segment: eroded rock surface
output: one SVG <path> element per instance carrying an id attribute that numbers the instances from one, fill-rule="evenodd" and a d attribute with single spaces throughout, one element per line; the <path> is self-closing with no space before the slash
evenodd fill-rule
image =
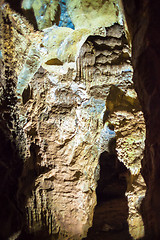
<path id="1" fill-rule="evenodd" d="M 132 69 L 130 61 L 130 52 L 122 26 L 116 24 L 104 30 L 103 36 L 87 34 L 76 50 L 71 52 L 72 57 L 67 63 L 65 58 L 57 58 L 57 45 L 48 46 L 48 41 L 43 39 L 51 36 L 55 28 L 46 29 L 46 33 L 34 32 L 32 27 L 21 17 L 12 11 L 6 4 L 3 8 L 5 13 L 2 20 L 3 25 L 11 28 L 13 32 L 12 42 L 16 49 L 15 53 L 11 52 L 10 66 L 14 61 L 16 69 L 16 75 L 14 79 L 13 92 L 19 96 L 15 103 L 19 116 L 17 121 L 23 133 L 22 144 L 25 149 L 23 159 L 23 169 L 17 177 L 19 181 L 18 189 L 14 192 L 18 193 L 18 206 L 23 213 L 23 226 L 14 231 L 22 229 L 21 238 L 46 239 L 81 239 L 87 236 L 88 228 L 92 226 L 93 215 L 96 203 L 96 189 L 99 176 L 99 160 L 100 154 L 106 152 L 115 156 L 115 136 L 117 140 L 117 151 L 119 160 L 125 164 L 125 174 L 115 176 L 124 178 L 125 183 L 122 187 L 123 195 L 126 188 L 130 188 L 132 184 L 132 176 L 136 173 L 132 170 L 136 168 L 137 180 L 139 175 L 140 163 L 142 155 L 143 143 L 137 137 L 137 132 L 144 139 L 144 127 L 143 118 L 134 89 L 132 79 Z M 134 143 L 135 147 L 131 157 L 130 147 L 125 151 L 126 155 L 123 154 L 125 146 Z M 3 64 L 7 58 L 5 54 L 5 42 L 2 42 L 2 48 Z M 81 38 L 83 33 L 69 29 L 69 31 Z M 15 22 L 16 18 L 21 20 L 21 26 Z M 136 191 L 128 189 L 133 197 Z M 127 200 L 123 198 L 121 205 L 125 205 Z M 108 226 L 112 228 L 117 228 L 115 223 Z M 126 221 L 127 211 L 126 207 L 124 217 Z M 3 33 L 7 39 L 7 34 L 3 29 Z M 114 165 L 117 170 L 117 159 Z M 119 206 L 114 201 L 113 206 Z M 109 223 L 105 223 L 105 230 Z M 9 22 L 5 22 L 8 17 Z M 139 224 L 140 219 L 135 224 Z"/>
<path id="2" fill-rule="evenodd" d="M 108 1 L 96 0 L 93 1 L 89 0 L 85 1 L 75 0 L 34 0 L 23 0 L 21 6 L 24 11 L 24 15 L 30 20 L 32 20 L 30 16 L 32 11 L 33 11 L 35 17 L 35 21 L 37 24 L 39 30 L 49 27 L 53 25 L 68 27 L 74 29 L 83 28 L 88 29 L 97 27 L 96 28 L 104 26 L 110 26 L 116 22 L 122 23 L 122 17 L 117 0 L 106 0 Z"/>

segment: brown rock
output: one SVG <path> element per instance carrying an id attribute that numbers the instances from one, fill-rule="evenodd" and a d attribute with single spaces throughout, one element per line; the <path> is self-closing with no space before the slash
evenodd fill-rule
<path id="1" fill-rule="evenodd" d="M 87 235 L 88 228 L 92 226 L 94 210 L 96 203 L 96 189 L 99 176 L 99 158 L 101 154 L 107 153 L 109 160 L 105 166 L 108 171 L 105 187 L 102 183 L 103 192 L 107 196 L 123 197 L 120 204 L 112 199 L 111 211 L 113 212 L 113 218 L 118 214 L 118 218 L 114 221 L 107 219 L 102 223 L 111 226 L 112 230 L 121 231 L 126 224 L 128 213 L 127 201 L 124 195 L 126 188 L 126 182 L 120 180 L 122 171 L 127 172 L 125 176 L 129 184 L 137 183 L 139 175 L 132 182 L 133 168 L 136 168 L 136 174 L 139 173 L 143 145 L 140 139 L 144 134 L 144 126 L 143 117 L 133 87 L 129 48 L 122 29 L 118 24 L 106 30 L 107 36 L 89 36 L 81 46 L 79 54 L 74 62 L 67 63 L 62 61 L 54 66 L 46 64 L 45 51 L 43 44 L 43 33 L 34 32 L 32 27 L 25 20 L 6 6 L 4 6 L 2 35 L 5 40 L 2 47 L 4 56 L 2 62 L 5 66 L 3 70 L 2 93 L 3 107 L 10 106 L 9 110 L 2 110 L 2 128 L 5 124 L 5 134 L 10 141 L 8 124 L 13 124 L 11 137 L 16 136 L 14 140 L 18 152 L 22 151 L 23 156 L 12 157 L 17 161 L 14 166 L 22 161 L 23 165 L 19 169 L 16 180 L 16 188 L 14 192 L 18 210 L 14 210 L 16 208 L 13 197 L 9 198 L 9 206 L 13 206 L 13 217 L 7 218 L 3 237 L 7 238 L 13 233 L 22 229 L 21 238 L 35 238 L 50 239 L 50 236 L 57 239 L 81 239 Z M 14 218 L 20 223 L 21 210 L 23 214 L 23 225 L 12 229 L 12 222 Z M 111 126 L 114 125 L 117 141 L 118 160 L 116 155 L 115 142 L 115 134 Z M 130 146 L 123 157 L 125 148 L 129 144 L 134 145 L 134 154 Z M 16 88 L 18 96 L 22 97 L 22 102 L 16 100 Z M 125 228 L 125 236 L 129 237 L 128 228 Z M 134 197 L 136 187 L 129 193 Z M 124 225 L 119 223 L 122 215 Z M 50 63 L 57 63 L 54 57 Z M 10 47 L 10 56 L 6 53 Z M 14 156 L 14 147 L 10 146 Z M 139 224 L 139 220 L 135 219 L 135 224 Z M 8 78 L 11 85 L 8 89 Z M 127 168 L 132 171 L 129 175 Z M 11 35 L 11 42 L 7 41 Z M 14 72 L 7 72 L 9 68 Z M 120 165 L 119 160 L 125 164 Z M 14 117 L 17 112 L 19 117 Z M 15 72 L 11 66 L 15 66 Z M 26 86 L 29 90 L 24 91 Z M 12 190 L 9 186 L 7 191 Z M 106 208 L 108 211 L 109 201 Z M 140 186 L 138 191 L 142 192 Z M 21 24 L 17 24 L 15 19 Z M 9 34 L 5 29 L 9 29 Z M 137 137 L 137 133 L 142 134 Z M 100 175 L 100 185 L 102 179 Z M 9 179 L 6 184 L 9 185 Z M 6 168 L 10 167 L 9 163 Z"/>

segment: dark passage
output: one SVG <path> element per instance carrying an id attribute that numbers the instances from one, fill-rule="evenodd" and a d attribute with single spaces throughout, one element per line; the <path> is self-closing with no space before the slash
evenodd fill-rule
<path id="1" fill-rule="evenodd" d="M 129 172 L 122 162 L 118 161 L 116 154 L 110 154 L 107 152 L 103 152 L 100 156 L 99 162 L 100 164 L 100 176 L 96 192 L 97 194 L 97 205 L 95 209 L 94 217 L 93 221 L 93 225 L 91 229 L 89 229 L 88 235 L 86 239 L 89 240 L 115 240 L 120 239 L 127 240 L 132 239 L 129 233 L 127 220 L 128 216 L 128 208 L 127 199 L 125 196 L 125 192 L 127 189 L 126 175 L 130 173 Z"/>

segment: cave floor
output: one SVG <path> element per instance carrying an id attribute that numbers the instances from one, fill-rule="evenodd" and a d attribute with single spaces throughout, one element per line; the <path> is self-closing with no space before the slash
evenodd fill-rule
<path id="1" fill-rule="evenodd" d="M 119 239 L 128 240 L 133 239 L 130 235 L 129 233 L 127 220 L 128 216 L 128 210 L 127 199 L 124 197 L 120 198 L 117 198 L 105 201 L 98 204 L 95 209 L 93 224 L 92 228 L 89 229 L 87 238 L 84 239 L 86 240 L 115 240 Z"/>

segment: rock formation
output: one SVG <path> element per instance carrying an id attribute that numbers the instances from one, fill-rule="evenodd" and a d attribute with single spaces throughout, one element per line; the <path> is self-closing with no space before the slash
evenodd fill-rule
<path id="1" fill-rule="evenodd" d="M 142 171 L 147 187 L 146 197 L 143 201 L 142 207 L 142 211 L 145 228 L 145 239 L 160 239 L 160 230 L 159 226 L 160 222 L 160 214 L 159 210 L 160 204 L 160 194 L 159 187 L 160 189 L 159 178 L 159 149 L 160 151 L 159 142 L 160 131 L 159 122 L 159 115 L 160 111 L 159 104 L 159 63 L 160 59 L 159 48 L 160 43 L 159 24 L 160 20 L 159 11 L 160 4 L 159 1 L 153 1 L 149 0 L 145 1 L 130 1 L 130 2 L 123 0 L 125 14 L 131 38 L 132 46 L 132 54 L 134 73 L 134 81 L 136 89 L 144 114 L 146 129 L 146 139 L 144 157 L 142 164 Z"/>
<path id="2" fill-rule="evenodd" d="M 120 17 L 117 12 L 118 7 L 113 0 L 108 7 L 109 2 L 95 1 L 96 5 L 86 5 L 89 1 L 83 4 L 77 1 L 67 1 L 67 9 L 76 9 L 72 14 L 68 11 L 67 22 L 74 25 L 75 29 L 61 26 L 51 26 L 56 19 L 56 11 L 48 26 L 40 21 L 34 7 L 37 2 L 37 9 L 44 4 L 44 1 L 23 1 L 22 6 L 24 10 L 33 8 L 39 29 L 44 31 L 35 31 L 31 24 L 25 18 L 5 4 L 1 6 L 1 62 L 1 87 L 0 96 L 1 104 L 0 111 L 1 121 L 0 126 L 1 136 L 1 158 L 0 162 L 2 189 L 0 189 L 2 213 L 0 220 L 3 227 L 0 233 L 1 239 L 81 239 L 87 236 L 88 229 L 92 226 L 101 231 L 109 238 L 110 230 L 113 235 L 130 238 L 130 234 L 136 239 L 143 236 L 143 222 L 139 213 L 140 204 L 145 192 L 145 186 L 140 171 L 143 154 L 145 135 L 145 129 L 142 111 L 132 81 L 132 71 L 130 51 L 123 27 L 117 22 Z M 86 11 L 87 6 L 90 6 L 90 13 L 87 17 L 87 25 L 81 28 L 78 15 Z M 91 25 L 92 13 L 101 15 L 96 27 Z M 111 16 L 104 27 L 106 8 L 111 10 Z M 107 216 L 109 205 L 112 209 L 114 221 Z M 101 209 L 105 209 L 106 219 L 100 213 Z M 92 228 L 88 238 L 92 239 Z M 100 224 L 95 221 L 101 216 Z M 94 210 L 98 199 L 98 204 L 94 215 Z M 51 12 L 50 7 L 44 13 Z M 63 18 L 59 14 L 59 23 Z M 135 230 L 138 225 L 139 229 Z"/>

